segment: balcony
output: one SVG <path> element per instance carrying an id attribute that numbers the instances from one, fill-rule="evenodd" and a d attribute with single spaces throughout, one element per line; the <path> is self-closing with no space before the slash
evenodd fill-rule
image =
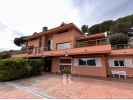
<path id="1" fill-rule="evenodd" d="M 81 47 L 92 46 L 101 45 L 105 45 L 109 44 L 109 42 L 107 38 L 104 38 L 104 39 L 90 40 L 83 40 L 77 41 L 77 47 Z"/>
<path id="2" fill-rule="evenodd" d="M 100 45 L 96 46 L 89 46 L 85 47 L 75 48 L 60 50 L 46 51 L 45 51 L 38 48 L 34 48 L 32 53 L 30 53 L 29 52 L 28 57 L 40 57 L 55 56 L 70 56 L 74 55 L 89 54 L 106 54 L 111 52 L 111 45 Z"/>
<path id="3" fill-rule="evenodd" d="M 117 45 L 112 45 L 112 49 L 123 49 L 132 48 L 130 45 L 126 44 L 115 44 Z"/>

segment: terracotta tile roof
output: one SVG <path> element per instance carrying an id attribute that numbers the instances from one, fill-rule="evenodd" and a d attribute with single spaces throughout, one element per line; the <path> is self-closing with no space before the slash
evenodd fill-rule
<path id="1" fill-rule="evenodd" d="M 122 49 L 116 50 L 112 50 L 110 55 L 114 56 L 121 55 L 133 55 L 133 48 L 128 48 L 130 49 Z"/>
<path id="2" fill-rule="evenodd" d="M 77 38 L 77 40 L 85 40 L 94 39 L 92 40 L 97 39 L 105 38 L 105 34 L 103 33 L 97 33 L 95 34 L 87 36 L 85 35 L 82 36 Z"/>
<path id="3" fill-rule="evenodd" d="M 63 50 L 51 51 L 45 51 L 37 55 L 36 56 L 65 56 L 65 54 L 69 55 L 73 55 L 86 54 L 104 54 L 112 52 L 111 51 L 111 45 L 101 45 L 97 46 L 92 46 L 77 48 L 67 49 Z M 35 56 L 36 55 L 29 55 L 31 56 Z"/>
<path id="4" fill-rule="evenodd" d="M 33 35 L 27 37 L 26 39 L 29 40 L 27 39 L 32 39 L 37 38 L 45 34 L 49 34 L 61 32 L 65 31 L 65 30 L 74 28 L 82 34 L 83 34 L 75 24 L 71 23 L 67 24 L 64 24 L 59 26 L 55 28 L 50 29 L 46 32 L 42 32 L 36 33 L 38 32 L 33 33 Z"/>

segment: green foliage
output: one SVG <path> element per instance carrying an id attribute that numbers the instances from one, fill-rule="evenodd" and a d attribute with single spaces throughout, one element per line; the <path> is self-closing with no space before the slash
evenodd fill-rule
<path id="1" fill-rule="evenodd" d="M 0 63 L 0 80 L 3 81 L 15 79 L 17 79 L 21 77 L 27 76 L 27 72 L 28 74 L 26 67 L 26 62 L 22 60 L 14 60 L 16 61 L 12 60 L 6 60 L 8 59 L 4 60 L 1 60 Z"/>
<path id="2" fill-rule="evenodd" d="M 128 40 L 128 36 L 125 34 L 121 33 L 118 33 L 110 35 L 109 39 L 111 44 L 113 45 L 122 44 L 127 44 Z"/>
<path id="3" fill-rule="evenodd" d="M 70 69 L 66 69 L 62 72 L 65 74 L 71 74 L 71 73 Z"/>
<path id="4" fill-rule="evenodd" d="M 88 33 L 88 25 L 84 25 L 81 27 L 81 31 L 84 33 Z"/>
<path id="5" fill-rule="evenodd" d="M 100 24 L 99 29 L 100 27 L 99 32 L 111 31 L 110 30 L 111 25 L 112 26 L 114 22 L 111 20 L 107 20 L 109 21 L 104 21 L 104 22 Z"/>
<path id="6" fill-rule="evenodd" d="M 127 30 L 133 26 L 133 24 L 129 21 L 130 22 L 126 21 L 125 22 L 123 21 L 116 21 L 118 22 L 114 22 L 116 23 L 110 27 L 110 31 L 114 33 L 120 33 L 118 32 L 127 33 Z"/>
<path id="7" fill-rule="evenodd" d="M 88 29 L 89 33 L 92 34 L 103 32 L 111 30 L 110 29 L 111 25 L 113 25 L 113 21 L 111 20 L 107 20 L 109 21 L 105 21 L 99 24 L 96 24 L 92 26 L 89 28 Z"/>
<path id="8" fill-rule="evenodd" d="M 97 25 L 93 25 L 93 26 L 89 28 L 89 33 L 92 34 L 99 33 L 100 31 L 100 24 L 95 24 Z"/>
<path id="9" fill-rule="evenodd" d="M 1 52 L 0 55 L 0 59 L 3 59 L 10 58 L 10 56 L 11 56 L 9 52 Z"/>
<path id="10" fill-rule="evenodd" d="M 77 43 L 77 47 L 83 47 L 88 46 L 88 41 L 78 41 Z"/>
<path id="11" fill-rule="evenodd" d="M 40 74 L 42 69 L 43 63 L 42 64 L 41 60 L 37 59 L 32 59 L 34 60 L 30 59 L 31 60 L 18 59 L 12 60 L 14 59 L 3 59 L 5 60 L 0 60 L 0 81 L 5 81 L 17 79 L 31 76 L 35 75 Z"/>
<path id="12" fill-rule="evenodd" d="M 40 73 L 42 73 L 40 72 L 44 69 L 42 69 L 44 64 L 44 60 L 42 59 L 30 59 L 28 62 L 29 65 L 32 66 L 31 75 L 36 75 Z"/>
<path id="13" fill-rule="evenodd" d="M 26 40 L 24 39 L 27 37 L 21 37 L 19 38 L 15 38 L 14 40 L 14 44 L 18 46 L 20 46 L 25 43 Z"/>
<path id="14" fill-rule="evenodd" d="M 128 15 L 130 16 L 123 17 L 118 19 L 114 21 L 112 20 L 108 20 L 98 24 L 96 24 L 88 28 L 89 27 L 87 27 L 87 31 L 89 34 L 93 34 L 107 31 L 111 31 L 113 33 L 128 33 L 128 29 L 132 27 L 133 27 L 133 15 Z M 83 25 L 82 27 L 88 26 L 89 25 Z M 84 32 L 83 30 L 84 34 L 86 31 Z"/>

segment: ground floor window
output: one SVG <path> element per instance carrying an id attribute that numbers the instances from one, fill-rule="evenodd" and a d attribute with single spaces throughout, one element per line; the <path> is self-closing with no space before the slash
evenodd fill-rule
<path id="1" fill-rule="evenodd" d="M 71 63 L 71 59 L 60 59 L 60 63 Z"/>
<path id="2" fill-rule="evenodd" d="M 79 65 L 85 65 L 92 66 L 96 66 L 96 61 L 93 57 L 92 59 L 88 58 L 80 58 L 79 61 Z"/>
<path id="3" fill-rule="evenodd" d="M 114 66 L 117 67 L 121 67 L 125 66 L 125 64 L 124 60 L 114 60 Z"/>

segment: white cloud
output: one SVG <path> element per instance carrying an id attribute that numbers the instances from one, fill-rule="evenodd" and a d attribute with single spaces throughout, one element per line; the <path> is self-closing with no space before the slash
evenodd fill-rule
<path id="1" fill-rule="evenodd" d="M 0 48 L 9 49 L 16 49 L 16 47 L 12 42 L 15 37 L 19 35 L 17 32 L 21 32 L 24 34 L 22 35 L 27 35 L 31 34 L 36 31 L 37 32 L 41 31 L 42 27 L 44 26 L 53 27 L 58 26 L 61 22 L 65 21 L 66 22 L 73 22 L 79 26 L 80 25 L 79 20 L 80 20 L 78 16 L 79 16 L 79 13 L 77 9 L 73 8 L 73 7 L 71 4 L 71 0 L 0 0 L 0 13 L 1 11 L 0 21 L 4 22 L 7 27 L 6 26 L 6 30 L 2 30 L 0 26 Z"/>

